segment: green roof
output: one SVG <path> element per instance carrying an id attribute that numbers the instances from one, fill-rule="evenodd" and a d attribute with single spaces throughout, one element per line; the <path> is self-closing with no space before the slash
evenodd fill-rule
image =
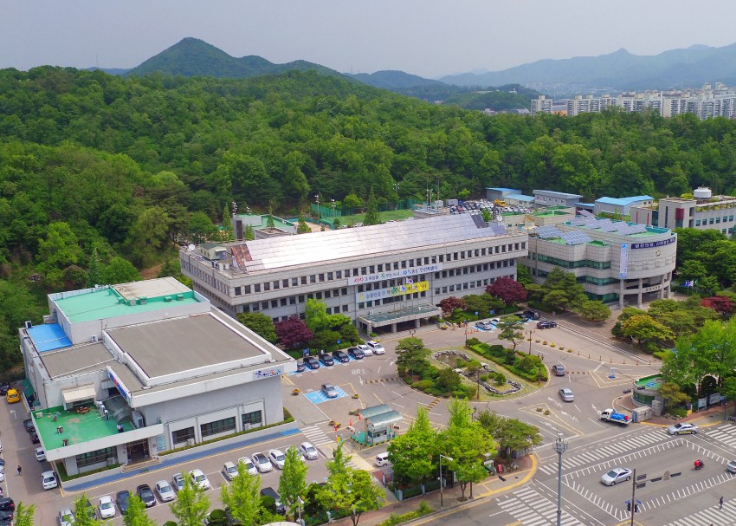
<path id="1" fill-rule="evenodd" d="M 94 406 L 85 414 L 65 410 L 62 406 L 32 412 L 33 419 L 42 441 L 43 446 L 47 451 L 63 447 L 63 440 L 67 439 L 69 445 L 78 444 L 117 434 L 117 422 L 113 419 L 105 420 Z M 134 429 L 130 422 L 123 422 L 122 425 L 125 431 L 130 431 Z M 63 428 L 61 435 L 56 431 L 59 426 Z"/>
<path id="2" fill-rule="evenodd" d="M 193 291 L 184 292 L 161 297 L 147 298 L 145 304 L 139 304 L 131 305 L 115 290 L 111 287 L 105 287 L 84 293 L 63 298 L 57 299 L 56 304 L 72 323 L 77 323 L 155 311 L 166 308 L 171 308 L 172 303 L 177 305 L 198 303 Z M 183 297 L 180 301 L 176 300 L 179 296 Z"/>

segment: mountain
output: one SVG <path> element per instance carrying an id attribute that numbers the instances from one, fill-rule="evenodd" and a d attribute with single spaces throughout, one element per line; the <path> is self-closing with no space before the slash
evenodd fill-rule
<path id="1" fill-rule="evenodd" d="M 368 74 L 361 74 L 349 75 L 353 78 L 371 86 L 387 89 L 402 89 L 420 86 L 446 86 L 446 84 L 440 81 L 427 79 L 419 76 L 406 73 L 402 71 L 390 70 L 386 70 Z"/>
<path id="2" fill-rule="evenodd" d="M 247 78 L 270 74 L 276 74 L 293 70 L 314 70 L 324 74 L 342 76 L 340 73 L 320 65 L 300 60 L 283 64 L 275 64 L 259 56 L 232 57 L 225 52 L 199 39 L 188 37 L 130 70 L 125 75 L 142 76 L 149 73 L 156 72 L 187 77 L 207 76 L 225 78 Z"/>
<path id="3" fill-rule="evenodd" d="M 465 85 L 500 85 L 516 83 L 526 85 L 580 85 L 589 87 L 606 86 L 618 90 L 649 89 L 662 89 L 685 86 L 697 86 L 705 82 L 719 81 L 728 84 L 736 82 L 736 43 L 720 48 L 696 45 L 686 49 L 670 50 L 655 56 L 636 56 L 623 49 L 610 54 L 593 57 L 577 57 L 561 60 L 546 59 L 500 71 L 481 74 L 468 73 L 441 77 L 441 81 L 450 84 Z"/>

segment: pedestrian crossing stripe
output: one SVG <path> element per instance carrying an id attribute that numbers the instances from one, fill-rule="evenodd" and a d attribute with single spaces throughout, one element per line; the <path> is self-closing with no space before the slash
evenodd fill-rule
<path id="1" fill-rule="evenodd" d="M 712 506 L 694 513 L 690 515 L 666 524 L 663 526 L 710 526 L 714 524 L 723 525 L 731 525 L 736 524 L 736 500 L 725 501 L 721 510 L 717 502 Z"/>
<path id="2" fill-rule="evenodd" d="M 508 496 L 496 499 L 501 508 L 515 519 L 527 526 L 546 526 L 556 524 L 557 518 L 557 505 L 544 497 L 532 488 L 528 487 L 519 490 Z M 582 523 L 563 510 L 560 524 L 567 526 L 582 526 Z"/>
<path id="3" fill-rule="evenodd" d="M 316 426 L 308 426 L 300 429 L 301 432 L 308 440 L 310 442 L 317 447 L 323 445 L 336 442 L 331 438 L 320 428 Z"/>

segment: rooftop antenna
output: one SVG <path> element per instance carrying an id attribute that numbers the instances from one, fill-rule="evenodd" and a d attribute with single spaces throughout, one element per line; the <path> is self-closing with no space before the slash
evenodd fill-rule
<path id="1" fill-rule="evenodd" d="M 99 62 L 97 53 L 96 52 L 95 56 L 96 66 L 98 70 L 99 68 Z"/>

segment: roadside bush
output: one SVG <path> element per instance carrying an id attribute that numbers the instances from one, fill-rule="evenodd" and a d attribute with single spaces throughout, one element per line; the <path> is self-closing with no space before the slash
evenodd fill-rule
<path id="1" fill-rule="evenodd" d="M 457 358 L 456 361 L 456 368 L 457 368 L 461 369 L 466 367 L 469 363 L 470 362 L 466 362 L 464 359 L 460 358 Z"/>
<path id="2" fill-rule="evenodd" d="M 493 372 L 495 373 L 492 373 L 494 383 L 499 386 L 505 384 L 507 380 L 506 376 L 502 373 L 498 372 Z"/>
<path id="3" fill-rule="evenodd" d="M 512 349 L 507 349 L 500 345 L 490 345 L 482 343 L 471 348 L 473 351 L 487 358 L 504 367 L 514 374 L 523 378 L 529 381 L 547 380 L 548 376 L 547 370 L 543 365 L 539 357 L 525 354 L 520 352 L 516 352 Z"/>
<path id="4" fill-rule="evenodd" d="M 433 388 L 434 384 L 432 380 L 426 379 L 428 380 L 421 380 L 413 384 L 413 387 L 420 390 L 425 391 L 428 389 Z"/>
<path id="5" fill-rule="evenodd" d="M 671 415 L 678 418 L 683 418 L 688 415 L 687 414 L 687 410 L 685 408 L 677 407 L 673 407 L 675 408 L 668 409 L 667 412 Z"/>
<path id="6" fill-rule="evenodd" d="M 477 338 L 469 338 L 466 343 L 465 346 L 470 349 L 471 349 L 476 345 L 483 343 Z"/>
<path id="7" fill-rule="evenodd" d="M 489 374 L 484 374 L 480 376 L 480 380 L 484 382 L 487 382 L 489 379 Z"/>

